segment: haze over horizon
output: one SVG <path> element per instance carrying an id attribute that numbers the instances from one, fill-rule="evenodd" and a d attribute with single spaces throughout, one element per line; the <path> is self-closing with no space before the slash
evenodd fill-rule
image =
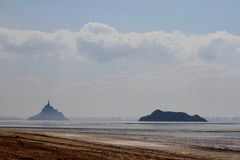
<path id="1" fill-rule="evenodd" d="M 133 0 L 113 1 L 108 0 L 98 1 L 82 1 L 52 0 L 32 1 L 0 0 L 0 107 L 1 111 L 0 116 L 22 116 L 27 117 L 39 112 L 50 98 L 52 105 L 69 117 L 139 117 L 147 114 L 156 109 L 186 112 L 190 114 L 198 114 L 202 116 L 240 116 L 240 29 L 240 22 L 238 16 L 240 12 L 240 1 L 234 0 L 225 1 L 221 0 L 183 1 L 152 0 L 150 4 L 148 0 L 138 1 Z"/>

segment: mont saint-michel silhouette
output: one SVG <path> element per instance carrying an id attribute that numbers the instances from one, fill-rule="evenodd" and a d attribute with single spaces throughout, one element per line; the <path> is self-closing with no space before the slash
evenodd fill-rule
<path id="1" fill-rule="evenodd" d="M 60 112 L 52 106 L 51 107 L 50 102 L 48 99 L 48 102 L 43 108 L 40 113 L 37 114 L 29 118 L 28 120 L 69 120 L 62 114 L 64 113 Z"/>

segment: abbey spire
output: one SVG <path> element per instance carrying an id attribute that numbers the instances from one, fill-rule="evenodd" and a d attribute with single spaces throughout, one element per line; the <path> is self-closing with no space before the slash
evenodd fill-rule
<path id="1" fill-rule="evenodd" d="M 48 98 L 48 104 L 46 105 L 50 106 L 50 100 Z"/>

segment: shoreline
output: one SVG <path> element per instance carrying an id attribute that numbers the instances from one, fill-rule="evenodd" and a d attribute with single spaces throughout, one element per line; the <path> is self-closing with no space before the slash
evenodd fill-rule
<path id="1" fill-rule="evenodd" d="M 71 133 L 71 131 L 60 132 L 60 131 L 55 132 L 52 130 L 46 129 L 16 128 L 5 128 L 1 127 L 0 132 L 0 159 L 22 159 L 26 158 L 39 159 L 87 159 L 91 160 L 98 159 L 151 159 L 184 159 L 188 160 L 199 159 L 220 159 L 224 160 L 229 159 L 240 159 L 240 152 L 227 149 L 216 149 L 207 147 L 195 146 L 186 142 L 180 142 L 173 139 L 156 138 L 137 136 L 117 135 L 113 135 L 85 133 Z"/>

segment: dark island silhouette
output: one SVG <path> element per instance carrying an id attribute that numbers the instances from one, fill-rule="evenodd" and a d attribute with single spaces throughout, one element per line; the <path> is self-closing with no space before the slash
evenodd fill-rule
<path id="1" fill-rule="evenodd" d="M 48 104 L 44 106 L 44 107 L 39 114 L 33 116 L 28 119 L 29 120 L 68 120 L 63 114 L 62 112 L 58 112 L 58 110 L 54 108 L 52 107 L 54 106 L 51 106 L 49 101 L 48 100 Z"/>
<path id="2" fill-rule="evenodd" d="M 158 110 L 153 111 L 150 115 L 144 116 L 139 119 L 139 121 L 172 121 L 189 122 L 207 122 L 207 120 L 203 118 L 198 115 L 193 115 L 193 116 L 186 114 L 188 113 L 180 112 L 164 111 Z"/>

